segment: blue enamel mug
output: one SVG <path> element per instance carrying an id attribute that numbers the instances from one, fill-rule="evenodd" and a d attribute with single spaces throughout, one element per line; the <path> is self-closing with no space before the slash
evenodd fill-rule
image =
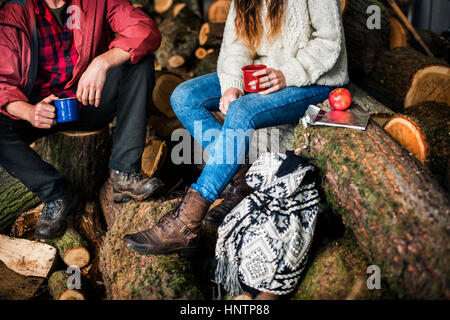
<path id="1" fill-rule="evenodd" d="M 62 99 L 54 101 L 54 104 L 56 109 L 57 119 L 57 123 L 62 123 L 71 122 L 79 120 L 79 106 L 77 98 L 65 98 L 67 99 Z"/>

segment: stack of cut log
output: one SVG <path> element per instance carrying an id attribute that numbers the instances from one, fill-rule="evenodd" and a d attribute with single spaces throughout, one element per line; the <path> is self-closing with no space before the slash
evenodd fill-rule
<path id="1" fill-rule="evenodd" d="M 342 217 L 346 227 L 351 229 L 370 263 L 378 265 L 382 270 L 382 278 L 395 296 L 433 299 L 450 297 L 450 290 L 446 282 L 450 263 L 447 251 L 447 244 L 450 239 L 450 208 L 447 192 L 441 187 L 428 169 L 399 144 L 372 119 L 366 131 L 325 127 L 311 127 L 305 130 L 301 125 L 297 127 L 296 137 L 297 153 L 308 159 L 318 167 L 322 180 L 321 186 L 329 206 Z M 430 144 L 441 149 L 445 138 L 448 142 L 448 108 L 442 119 L 429 110 L 436 109 L 438 113 L 449 106 L 423 104 L 411 109 L 411 118 L 416 120 L 418 126 L 410 131 L 421 130 L 425 137 L 430 137 Z M 386 107 L 375 100 L 369 101 L 365 92 L 351 84 L 350 89 L 353 94 L 353 110 L 374 113 L 385 113 Z M 395 116 L 391 121 L 405 127 L 409 126 L 404 117 Z M 435 155 L 439 158 L 449 151 L 446 145 L 447 151 L 440 153 L 428 148 L 428 157 Z M 324 104 L 321 108 L 330 108 Z M 422 126 L 422 120 L 428 124 Z"/>
<path id="2" fill-rule="evenodd" d="M 158 136 L 166 139 L 170 137 L 173 131 L 183 127 L 171 109 L 170 97 L 177 86 L 183 82 L 193 77 L 215 72 L 218 57 L 223 35 L 224 24 L 228 14 L 230 4 L 229 0 L 219 0 L 212 3 L 209 8 L 206 21 L 202 16 L 198 0 L 164 0 L 154 1 L 132 0 L 133 5 L 145 9 L 157 23 L 163 37 L 161 46 L 155 54 L 156 83 L 152 98 L 152 110 L 148 125 L 153 128 Z"/>
<path id="3" fill-rule="evenodd" d="M 324 195 L 330 208 L 341 216 L 347 230 L 346 236 L 326 244 L 320 243 L 318 251 L 312 257 L 295 298 L 321 299 L 326 298 L 376 298 L 389 296 L 415 298 L 450 298 L 450 292 L 447 282 L 449 261 L 446 250 L 449 239 L 449 210 L 448 195 L 433 177 L 432 173 L 442 177 L 441 185 L 448 185 L 449 137 L 449 66 L 444 62 L 419 52 L 399 20 L 386 7 L 381 6 L 381 29 L 367 29 L 367 7 L 381 4 L 375 0 L 341 0 L 351 76 L 352 81 L 364 87 L 368 93 L 351 83 L 348 87 L 353 96 L 353 110 L 372 113 L 372 118 L 365 132 L 331 128 L 298 128 L 296 142 L 300 147 L 297 151 L 319 167 Z M 84 203 L 77 211 L 74 221 L 61 237 L 43 244 L 35 242 L 33 232 L 42 207 L 30 210 L 39 203 L 23 186 L 0 169 L 0 180 L 7 182 L 0 185 L 0 232 L 11 231 L 8 237 L 0 237 L 0 273 L 11 275 L 0 280 L 0 297 L 33 297 L 46 279 L 53 299 L 84 299 L 88 295 L 87 288 L 105 289 L 109 299 L 202 299 L 206 290 L 199 285 L 203 276 L 209 282 L 208 273 L 194 267 L 196 262 L 173 255 L 160 257 L 140 255 L 126 248 L 122 240 L 125 234 L 148 229 L 178 201 L 168 197 L 124 204 L 113 203 L 111 182 L 107 180 L 107 161 L 111 153 L 111 129 L 87 133 L 64 133 L 43 139 L 36 144 L 35 149 L 67 176 L 86 201 L 101 201 Z M 182 126 L 170 105 L 170 96 L 178 85 L 191 78 L 215 71 L 230 1 L 215 0 L 203 18 L 197 0 L 132 0 L 133 5 L 144 9 L 158 24 L 164 37 L 162 45 L 155 55 L 156 84 L 152 99 L 152 113 L 148 120 L 150 127 L 142 161 L 143 172 L 151 176 L 161 168 L 168 152 L 168 140 L 174 130 Z M 379 264 L 387 289 L 375 294 L 366 290 L 363 267 L 368 264 Z M 197 263 L 203 266 L 214 250 L 216 229 L 203 228 L 202 256 Z M 79 266 L 83 278 L 81 290 L 68 288 L 66 266 Z M 40 256 L 32 274 L 17 267 L 23 252 L 29 252 L 28 257 Z M 11 291 L 11 281 L 27 284 L 27 292 Z M 430 45 L 437 57 L 444 44 Z M 103 231 L 101 212 L 104 217 L 108 232 Z"/>
<path id="4" fill-rule="evenodd" d="M 357 61 L 353 58 L 352 49 L 354 43 L 359 43 L 362 38 L 355 42 L 351 29 L 346 29 L 347 43 L 349 50 L 349 64 L 352 80 L 363 87 L 372 96 L 399 114 L 394 116 L 386 125 L 385 129 L 410 152 L 431 169 L 441 183 L 444 188 L 448 189 L 449 150 L 450 146 L 448 130 L 449 126 L 450 84 L 450 69 L 449 62 L 450 42 L 430 31 L 421 30 L 417 32 L 434 57 L 427 53 L 425 49 L 412 34 L 411 28 L 398 11 L 385 0 L 386 7 L 382 7 L 382 27 L 376 40 L 380 42 L 375 49 L 365 43 L 365 50 L 377 50 L 370 68 L 359 68 Z M 352 10 L 367 0 L 354 0 L 348 2 L 344 18 L 345 28 L 353 22 Z M 365 29 L 366 37 L 370 39 L 377 34 Z M 368 63 L 367 54 L 362 54 L 364 63 Z M 408 7 L 408 1 L 404 1 L 400 4 Z M 389 26 L 385 25 L 386 21 L 390 21 Z"/>
<path id="5" fill-rule="evenodd" d="M 73 219 L 69 219 L 69 226 L 63 235 L 55 239 L 47 240 L 43 243 L 39 242 L 34 236 L 35 227 L 41 213 L 43 205 L 22 213 L 19 218 L 15 221 L 10 233 L 11 237 L 0 235 L 0 268 L 2 274 L 9 274 L 10 277 L 0 277 L 0 298 L 7 299 L 29 299 L 35 297 L 44 291 L 43 285 L 47 278 L 49 291 L 54 300 L 86 300 L 86 294 L 92 293 L 92 297 L 102 298 L 104 293 L 102 278 L 99 268 L 99 253 L 104 234 L 99 207 L 92 201 L 77 209 Z M 71 288 L 68 281 L 70 274 L 66 272 L 68 267 L 74 268 L 80 277 L 81 287 L 77 288 Z"/>

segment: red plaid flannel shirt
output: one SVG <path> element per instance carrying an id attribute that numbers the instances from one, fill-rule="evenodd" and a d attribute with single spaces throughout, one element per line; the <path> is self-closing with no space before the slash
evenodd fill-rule
<path id="1" fill-rule="evenodd" d="M 36 81 L 34 85 L 33 92 L 41 97 L 46 97 L 53 94 L 61 98 L 76 97 L 76 88 L 64 89 L 65 85 L 71 80 L 74 67 L 78 59 L 78 55 L 73 38 L 73 30 L 69 28 L 65 22 L 61 28 L 56 19 L 48 8 L 44 0 L 33 0 L 35 4 L 35 10 L 39 42 L 38 63 L 38 72 Z"/>

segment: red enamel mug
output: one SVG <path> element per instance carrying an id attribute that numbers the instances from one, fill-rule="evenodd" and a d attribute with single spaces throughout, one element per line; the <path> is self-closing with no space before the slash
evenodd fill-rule
<path id="1" fill-rule="evenodd" d="M 262 91 L 265 89 L 259 89 L 259 82 L 262 77 L 255 77 L 254 78 L 253 73 L 258 72 L 256 71 L 267 69 L 267 66 L 263 65 L 249 65 L 242 68 L 243 73 L 244 77 L 244 88 L 245 92 L 250 93 L 257 93 Z M 255 85 L 256 89 L 252 90 L 250 85 L 248 84 L 252 81 L 255 81 Z"/>

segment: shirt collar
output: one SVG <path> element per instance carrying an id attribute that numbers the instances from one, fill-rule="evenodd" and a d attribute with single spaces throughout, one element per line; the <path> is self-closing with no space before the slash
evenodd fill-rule
<path id="1" fill-rule="evenodd" d="M 46 0 L 33 0 L 35 9 L 35 14 L 40 16 L 44 16 L 46 12 L 47 6 L 44 2 Z M 63 1 L 66 2 L 68 1 Z"/>

